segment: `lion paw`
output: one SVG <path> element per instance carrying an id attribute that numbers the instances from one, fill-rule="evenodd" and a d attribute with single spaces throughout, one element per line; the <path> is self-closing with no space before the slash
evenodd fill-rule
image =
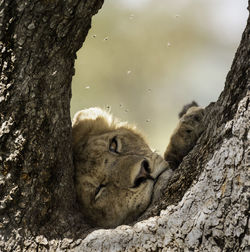
<path id="1" fill-rule="evenodd" d="M 167 148 L 164 155 L 165 160 L 169 162 L 172 168 L 177 168 L 184 156 L 186 156 L 191 149 L 193 148 L 202 132 L 204 128 L 203 124 L 204 110 L 203 108 L 195 106 L 196 107 L 190 107 L 186 112 L 180 119 L 179 123 L 172 136 L 171 135 L 170 143 Z"/>

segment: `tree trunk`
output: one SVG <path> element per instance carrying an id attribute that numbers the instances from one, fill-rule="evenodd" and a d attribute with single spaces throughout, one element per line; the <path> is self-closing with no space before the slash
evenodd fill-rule
<path id="1" fill-rule="evenodd" d="M 81 46 L 90 28 L 92 15 L 94 15 L 102 5 L 103 0 L 62 1 L 56 0 L 49 0 L 33 1 L 21 0 L 15 1 L 5 0 L 0 2 L 0 48 L 1 54 L 0 129 L 0 251 L 13 251 L 30 247 L 29 238 L 48 246 L 44 240 L 36 239 L 36 235 L 45 235 L 48 239 L 57 237 L 77 237 L 84 232 L 86 226 L 82 225 L 80 217 L 75 213 L 75 196 L 73 178 L 73 169 L 71 143 L 71 123 L 70 114 L 71 82 L 74 71 L 74 61 L 76 57 L 76 52 Z M 31 244 L 34 248 L 36 244 Z"/>
<path id="2" fill-rule="evenodd" d="M 55 0 L 31 1 L 23 0 L 13 1 L 0 1 L 0 33 L 1 65 L 0 115 L 1 120 L 0 141 L 0 251 L 44 251 L 48 250 L 103 251 L 244 251 L 250 250 L 249 217 L 249 166 L 250 152 L 248 131 L 250 115 L 249 103 L 250 95 L 249 65 L 250 47 L 250 23 L 249 19 L 226 82 L 225 87 L 217 102 L 207 107 L 205 121 L 206 129 L 195 147 L 183 161 L 165 192 L 162 200 L 147 211 L 136 224 L 129 226 L 124 225 L 112 230 L 97 230 L 91 233 L 91 229 L 85 225 L 77 208 L 73 183 L 73 171 L 71 141 L 70 103 L 71 91 L 70 83 L 74 72 L 74 61 L 76 52 L 82 44 L 90 27 L 91 17 L 102 6 L 102 0 L 62 1 Z"/>

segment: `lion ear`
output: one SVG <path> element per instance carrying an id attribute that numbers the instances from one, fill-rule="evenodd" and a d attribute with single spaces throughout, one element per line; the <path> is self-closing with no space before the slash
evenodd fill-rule
<path id="1" fill-rule="evenodd" d="M 111 131 L 111 130 L 115 129 L 115 122 L 112 116 L 112 115 L 105 111 L 100 108 L 90 108 L 88 109 L 82 110 L 77 112 L 74 116 L 72 123 L 72 133 L 73 149 L 78 148 L 79 144 L 84 145 L 87 141 L 89 136 L 91 135 L 95 135 L 100 134 Z"/>

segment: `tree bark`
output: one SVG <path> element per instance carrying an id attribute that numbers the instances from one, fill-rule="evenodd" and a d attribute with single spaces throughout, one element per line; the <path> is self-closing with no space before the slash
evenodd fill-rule
<path id="1" fill-rule="evenodd" d="M 70 103 L 71 91 L 70 83 L 74 72 L 74 61 L 76 52 L 82 44 L 90 27 L 91 17 L 102 6 L 102 1 L 30 1 L 21 0 L 17 1 L 0 1 L 0 25 L 1 72 L 0 113 L 1 118 L 0 141 L 0 251 L 7 251 L 69 251 L 246 251 L 250 250 L 249 217 L 249 169 L 250 165 L 249 128 L 250 111 L 249 107 L 250 93 L 249 67 L 250 45 L 250 23 L 249 19 L 230 71 L 226 79 L 225 87 L 217 102 L 206 107 L 205 131 L 194 148 L 183 161 L 165 190 L 161 201 L 153 206 L 141 217 L 141 221 L 129 226 L 124 225 L 112 230 L 97 230 L 93 232 L 83 221 L 77 207 L 73 182 L 73 172 L 71 141 Z"/>
<path id="2" fill-rule="evenodd" d="M 49 238 L 58 236 L 65 237 L 72 233 L 73 237 L 79 233 L 84 234 L 85 226 L 81 224 L 81 218 L 76 214 L 75 197 L 73 178 L 74 173 L 72 160 L 71 139 L 70 101 L 71 97 L 71 82 L 74 71 L 74 63 L 76 56 L 76 51 L 81 47 L 91 25 L 91 18 L 98 10 L 102 6 L 103 0 L 62 1 L 54 0 L 29 1 L 25 0 L 1 0 L 0 5 L 0 47 L 1 55 L 0 118 L 1 122 L 0 129 L 0 251 L 22 250 L 31 246 L 27 240 L 32 239 L 36 241 L 33 247 L 41 241 L 35 235 L 44 235 Z M 42 238 L 41 243 L 47 245 Z"/>
<path id="3" fill-rule="evenodd" d="M 249 106 L 250 96 L 250 81 L 249 77 L 250 55 L 250 20 L 249 18 L 240 44 L 235 56 L 231 69 L 227 76 L 224 89 L 217 102 L 209 105 L 206 109 L 206 117 L 204 121 L 206 129 L 194 148 L 183 161 L 166 189 L 162 201 L 151 207 L 140 219 L 148 218 L 131 226 L 121 226 L 113 230 L 99 230 L 92 233 L 81 243 L 80 250 L 85 251 L 95 251 L 99 250 L 106 251 L 250 251 L 249 215 L 250 183 L 249 169 L 250 165 L 250 136 L 249 132 L 250 110 Z"/>

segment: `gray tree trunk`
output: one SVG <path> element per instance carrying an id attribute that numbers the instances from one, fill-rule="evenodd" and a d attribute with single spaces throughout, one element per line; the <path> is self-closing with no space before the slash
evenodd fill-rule
<path id="1" fill-rule="evenodd" d="M 92 15 L 94 15 L 102 5 L 103 0 L 84 0 L 78 1 L 42 0 L 38 1 L 18 0 L 0 0 L 0 50 L 1 54 L 0 115 L 0 251 L 16 251 L 34 247 L 41 242 L 47 246 L 37 235 L 43 235 L 50 239 L 57 237 L 69 237 L 73 239 L 83 233 L 86 228 L 76 210 L 73 177 L 73 169 L 71 143 L 71 123 L 70 114 L 71 82 L 74 71 L 74 63 L 76 56 L 76 52 L 81 46 L 90 28 Z M 30 244 L 29 240 L 36 242 Z"/>
<path id="2" fill-rule="evenodd" d="M 129 226 L 121 226 L 111 230 L 97 230 L 93 232 L 83 221 L 77 207 L 73 182 L 73 166 L 72 162 L 70 108 L 71 88 L 70 84 L 74 70 L 74 61 L 76 52 L 82 44 L 90 27 L 91 17 L 102 6 L 102 0 L 63 1 L 55 0 L 34 1 L 20 0 L 16 1 L 2 0 L 0 4 L 0 48 L 1 52 L 0 127 L 0 251 L 116 251 L 250 251 L 249 216 L 250 181 L 249 176 L 250 163 L 249 130 L 250 111 L 249 107 L 250 93 L 249 67 L 250 45 L 250 23 L 249 19 L 226 82 L 225 87 L 217 102 L 206 108 L 207 115 L 205 119 L 206 129 L 195 147 L 183 161 L 165 192 L 161 201 L 153 206 L 141 217 L 141 221 Z"/>

